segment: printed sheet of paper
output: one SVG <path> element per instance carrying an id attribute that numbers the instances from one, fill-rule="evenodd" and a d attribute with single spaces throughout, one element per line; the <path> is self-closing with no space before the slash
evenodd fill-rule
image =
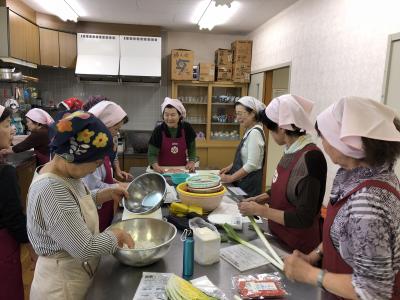
<path id="1" fill-rule="evenodd" d="M 167 300 L 168 298 L 165 291 L 165 287 L 172 273 L 143 272 L 141 280 L 134 296 L 133 300 Z"/>

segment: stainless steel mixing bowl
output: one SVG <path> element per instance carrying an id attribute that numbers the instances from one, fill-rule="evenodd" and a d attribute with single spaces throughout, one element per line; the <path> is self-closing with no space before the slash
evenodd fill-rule
<path id="1" fill-rule="evenodd" d="M 138 248 L 131 249 L 127 248 L 118 248 L 114 255 L 121 263 L 132 266 L 140 267 L 149 265 L 157 261 L 167 254 L 171 244 L 176 235 L 177 231 L 176 227 L 174 225 L 162 220 L 147 218 L 139 218 L 122 221 L 111 225 L 110 228 L 119 228 L 128 232 L 132 237 L 136 244 L 136 247 L 149 246 L 148 248 L 143 247 L 142 249 Z"/>
<path id="2" fill-rule="evenodd" d="M 123 199 L 123 204 L 126 209 L 131 212 L 137 214 L 147 214 L 153 212 L 159 208 L 163 204 L 163 199 L 166 193 L 166 182 L 163 176 L 157 173 L 145 173 L 135 178 L 129 185 L 127 190 L 129 195 L 129 199 Z"/>

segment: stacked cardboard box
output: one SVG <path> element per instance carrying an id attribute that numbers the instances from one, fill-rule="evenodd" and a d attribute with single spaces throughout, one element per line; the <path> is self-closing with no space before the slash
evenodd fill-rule
<path id="1" fill-rule="evenodd" d="M 173 49 L 171 52 L 171 80 L 192 80 L 193 76 L 193 71 L 194 53 L 193 51 L 184 49 Z"/>
<path id="2" fill-rule="evenodd" d="M 230 44 L 233 52 L 233 65 L 232 80 L 235 82 L 245 83 L 250 82 L 251 61 L 252 51 L 252 41 L 248 40 L 238 40 Z"/>
<path id="3" fill-rule="evenodd" d="M 215 64 L 209 63 L 199 63 L 199 81 L 213 82 L 215 77 Z"/>
<path id="4" fill-rule="evenodd" d="M 231 81 L 232 73 L 232 51 L 228 49 L 217 49 L 215 53 L 215 60 L 216 68 L 215 75 L 216 81 Z"/>

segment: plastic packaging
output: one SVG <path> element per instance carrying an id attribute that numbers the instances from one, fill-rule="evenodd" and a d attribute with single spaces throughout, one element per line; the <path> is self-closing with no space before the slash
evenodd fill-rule
<path id="1" fill-rule="evenodd" d="M 193 232 L 194 242 L 194 260 L 198 263 L 202 265 L 209 265 L 218 262 L 219 260 L 221 238 L 219 233 L 215 226 L 203 220 L 202 218 L 197 217 L 189 220 L 189 226 Z"/>
<path id="2" fill-rule="evenodd" d="M 194 286 L 209 296 L 221 300 L 229 300 L 229 299 L 223 291 L 217 287 L 211 282 L 207 276 L 204 276 L 191 280 L 192 285 Z"/>
<path id="3" fill-rule="evenodd" d="M 244 299 L 259 299 L 278 298 L 282 298 L 288 295 L 287 291 L 285 289 L 281 278 L 278 273 L 264 273 L 266 274 L 244 275 L 237 275 L 232 277 L 232 283 L 234 288 L 240 296 Z"/>
<path id="4" fill-rule="evenodd" d="M 182 234 L 181 239 L 183 242 L 183 270 L 182 277 L 185 279 L 189 279 L 193 276 L 194 254 L 194 242 L 192 232 L 191 230 L 185 229 L 183 233 Z"/>

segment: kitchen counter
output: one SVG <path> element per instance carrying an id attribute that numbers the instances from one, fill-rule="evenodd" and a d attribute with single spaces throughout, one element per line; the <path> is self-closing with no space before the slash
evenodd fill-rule
<path id="1" fill-rule="evenodd" d="M 94 299 L 98 300 L 105 299 L 132 300 L 142 276 L 142 272 L 159 272 L 174 273 L 180 276 L 182 275 L 182 243 L 180 240 L 180 233 L 179 229 L 177 234 L 171 245 L 170 250 L 164 258 L 157 262 L 149 266 L 138 268 L 122 265 L 112 256 L 103 257 L 88 293 L 87 299 Z M 232 299 L 235 294 L 232 289 L 231 276 L 238 274 L 249 274 L 277 272 L 277 269 L 271 265 L 264 266 L 244 272 L 241 272 L 221 258 L 218 263 L 208 266 L 204 266 L 194 263 L 194 271 L 193 278 L 195 278 L 206 275 L 213 283 L 226 293 L 229 299 Z M 320 299 L 320 289 L 309 285 L 290 281 L 284 277 L 283 281 L 289 294 L 286 299 L 308 299 L 306 300 Z M 255 233 L 247 228 L 249 227 L 244 224 L 243 235 L 248 239 L 254 239 L 257 237 Z M 144 172 L 145 168 L 132 168 L 131 172 L 134 176 L 138 176 Z M 220 247 L 224 247 L 232 245 L 231 243 L 222 243 Z M 272 245 L 275 242 L 271 240 Z M 164 212 L 168 211 L 164 208 Z"/>

